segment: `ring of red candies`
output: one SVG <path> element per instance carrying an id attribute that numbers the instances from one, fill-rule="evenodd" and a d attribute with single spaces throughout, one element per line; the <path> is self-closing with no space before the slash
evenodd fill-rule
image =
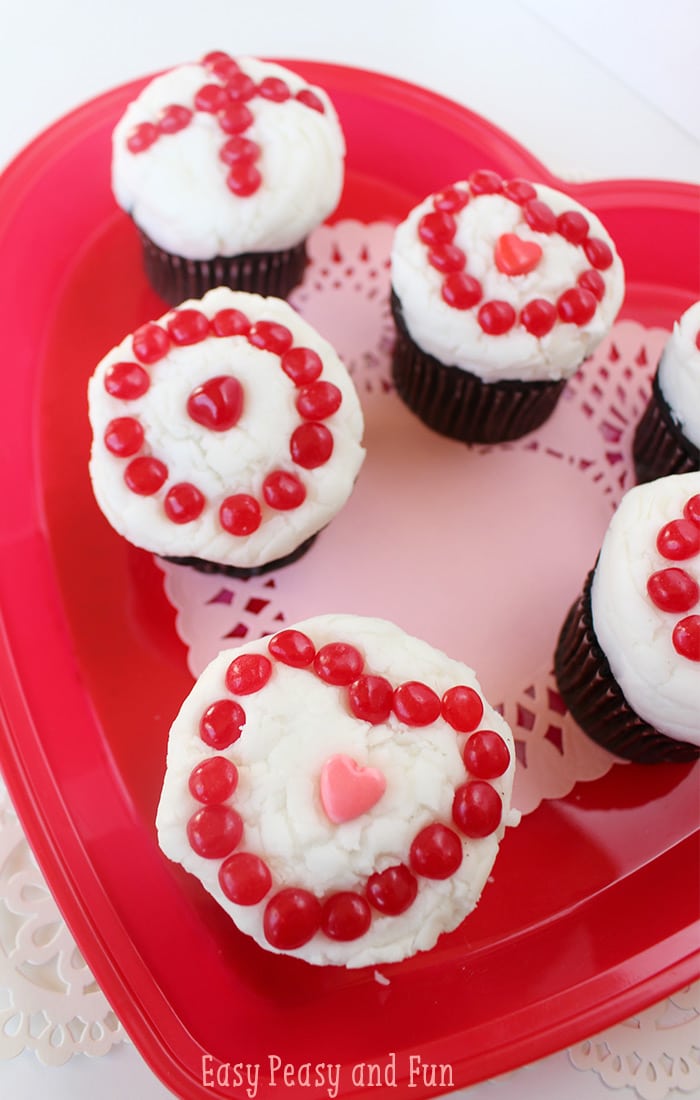
<path id="1" fill-rule="evenodd" d="M 432 196 L 433 210 L 424 214 L 418 224 L 418 236 L 427 247 L 429 264 L 444 276 L 441 291 L 443 300 L 451 307 L 460 310 L 477 308 L 477 320 L 482 330 L 489 335 L 503 335 L 519 324 L 538 339 L 545 336 L 559 320 L 581 326 L 590 321 L 605 293 L 605 283 L 600 273 L 613 265 L 613 253 L 606 241 L 589 235 L 589 222 L 580 211 L 572 210 L 556 215 L 548 205 L 538 198 L 536 188 L 527 181 L 516 179 L 505 181 L 492 170 L 477 170 L 468 178 L 468 188 L 452 186 Z M 467 272 L 468 256 L 454 242 L 458 227 L 455 215 L 473 199 L 488 194 L 498 194 L 521 207 L 524 219 L 532 229 L 547 235 L 557 233 L 571 243 L 582 248 L 591 267 L 580 273 L 575 286 L 565 290 L 554 303 L 543 297 L 532 299 L 517 312 L 509 302 L 502 300 L 485 300 L 481 283 Z"/>
<path id="2" fill-rule="evenodd" d="M 262 690 L 271 678 L 274 661 L 312 673 L 326 684 L 346 689 L 346 705 L 356 718 L 374 724 L 385 722 L 392 712 L 408 727 L 426 727 L 441 717 L 458 733 L 465 735 L 462 755 L 468 777 L 454 792 L 451 824 L 435 820 L 414 836 L 406 860 L 370 876 L 362 890 L 340 891 L 320 899 L 304 888 L 286 887 L 271 894 L 264 909 L 263 928 L 268 942 L 279 950 L 295 950 L 319 931 L 333 940 L 351 941 L 368 931 L 374 913 L 395 917 L 409 908 L 418 893 L 418 878 L 447 879 L 459 868 L 463 857 L 462 837 L 483 838 L 498 830 L 502 817 L 502 802 L 491 781 L 507 772 L 511 755 L 503 738 L 495 731 L 478 728 L 485 708 L 477 691 L 463 684 L 452 687 L 440 697 L 427 684 L 411 680 L 394 687 L 389 681 L 366 670 L 363 656 L 355 646 L 342 642 L 326 644 L 317 650 L 310 638 L 298 630 L 287 628 L 269 639 L 268 654 L 241 654 L 228 665 L 225 681 L 231 696 L 214 701 L 201 716 L 199 734 L 205 744 L 220 754 L 238 739 L 247 716 L 239 699 Z M 190 774 L 189 791 L 202 806 L 189 819 L 187 833 L 190 846 L 201 857 L 222 860 L 218 877 L 224 895 L 238 905 L 255 905 L 267 898 L 274 886 L 270 868 L 258 855 L 238 849 L 244 833 L 243 820 L 230 803 L 238 782 L 236 766 L 223 755 L 214 755 L 199 763 Z"/>
<path id="3" fill-rule="evenodd" d="M 255 120 L 250 104 L 256 96 L 278 104 L 293 99 L 318 113 L 325 113 L 324 103 L 311 88 L 302 88 L 294 96 L 285 81 L 277 77 L 266 77 L 258 85 L 242 70 L 235 60 L 221 50 L 206 54 L 201 63 L 214 78 L 196 91 L 191 108 L 180 103 L 166 106 L 154 122 L 143 122 L 135 126 L 126 139 L 127 148 L 134 154 L 141 154 L 163 137 L 183 130 L 190 124 L 196 111 L 208 113 L 215 117 L 226 139 L 218 152 L 219 158 L 228 168 L 226 183 L 231 192 L 240 197 L 249 197 L 261 187 L 262 176 L 257 165 L 261 152 L 260 146 L 244 135 Z"/>
<path id="4" fill-rule="evenodd" d="M 338 386 L 322 379 L 323 361 L 310 347 L 294 346 L 292 332 L 280 323 L 263 320 L 253 323 L 238 309 L 222 309 L 210 319 L 197 309 L 179 309 L 170 314 L 165 326 L 150 321 L 134 332 L 132 340 L 133 361 L 118 361 L 109 367 L 103 380 L 107 393 L 127 404 L 144 395 L 151 385 L 148 369 L 165 357 L 172 346 L 192 345 L 212 337 L 242 336 L 255 347 L 278 355 L 282 370 L 296 386 L 296 407 L 301 419 L 290 436 L 289 449 L 291 462 L 302 470 L 312 470 L 326 463 L 332 455 L 334 443 L 331 429 L 323 422 L 341 406 L 342 394 Z M 299 507 L 307 497 L 303 480 L 294 470 L 272 469 L 263 480 L 261 501 L 250 493 L 240 492 L 226 497 L 219 507 L 220 526 L 232 535 L 243 537 L 254 532 L 263 521 L 263 503 L 274 510 L 287 511 Z M 136 495 L 152 496 L 165 487 L 170 472 L 165 462 L 151 454 L 141 453 L 146 442 L 144 429 L 136 417 L 127 415 L 110 420 L 102 437 L 107 450 L 117 458 L 128 460 L 124 470 L 125 483 Z M 233 427 L 242 409 L 242 390 L 236 378 L 221 375 L 194 389 L 188 401 L 186 410 L 192 419 L 217 432 Z M 203 491 L 189 481 L 169 485 L 162 501 L 166 517 L 178 525 L 198 519 L 207 504 Z"/>
<path id="5" fill-rule="evenodd" d="M 689 612 L 700 605 L 700 585 L 682 566 L 674 565 L 662 569 L 652 574 L 647 581 L 647 593 L 654 604 L 662 611 L 677 614 Z M 658 551 L 667 561 L 678 562 L 686 561 L 700 555 L 700 494 L 696 494 L 686 502 L 682 516 L 665 524 L 658 533 L 656 545 Z M 696 612 L 677 621 L 672 634 L 672 642 L 677 653 L 688 660 L 700 662 L 700 615 Z"/>

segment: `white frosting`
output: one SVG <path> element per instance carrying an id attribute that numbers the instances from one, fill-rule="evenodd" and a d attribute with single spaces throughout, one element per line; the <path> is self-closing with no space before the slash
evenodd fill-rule
<path id="1" fill-rule="evenodd" d="M 699 606 L 685 613 L 670 613 L 658 609 L 647 594 L 647 581 L 654 572 L 673 566 L 681 567 L 700 584 L 700 554 L 685 561 L 672 562 L 662 556 L 655 546 L 658 533 L 667 522 L 681 518 L 687 500 L 700 492 L 700 473 L 689 473 L 660 479 L 633 488 L 626 493 L 614 515 L 602 545 L 594 576 L 591 597 L 595 634 L 629 706 L 656 730 L 678 740 L 700 745 L 700 664 L 679 655 L 673 646 L 672 633 L 677 621 L 689 614 L 700 613 Z"/>
<path id="2" fill-rule="evenodd" d="M 171 346 L 166 357 L 147 369 L 152 383 L 146 393 L 135 400 L 121 401 L 105 391 L 104 378 L 113 363 L 134 360 L 131 334 L 105 356 L 96 369 L 88 387 L 90 421 L 94 432 L 89 468 L 97 502 L 112 526 L 133 544 L 164 556 L 195 557 L 239 567 L 256 567 L 285 556 L 328 523 L 349 497 L 364 457 L 362 412 L 352 380 L 332 347 L 284 301 L 216 287 L 198 301 L 187 301 L 177 308 L 195 308 L 210 317 L 223 308 L 240 309 L 251 321 L 266 320 L 280 323 L 292 331 L 295 345 L 315 350 L 323 361 L 321 379 L 334 383 L 343 394 L 340 408 L 324 421 L 334 437 L 331 458 L 317 469 L 300 469 L 289 456 L 290 436 L 302 420 L 294 404 L 299 391 L 281 368 L 279 355 L 253 347 L 245 336 L 213 337 L 189 346 Z M 106 426 L 112 419 L 126 416 L 137 418 L 145 430 L 145 444 L 139 453 L 152 455 L 166 463 L 170 477 L 154 496 L 137 496 L 126 486 L 123 473 L 129 460 L 111 455 L 103 443 Z M 192 420 L 185 409 L 191 391 L 212 377 L 231 374 L 241 382 L 244 392 L 243 411 L 237 424 L 226 432 L 213 431 Z M 254 533 L 244 537 L 229 534 L 219 523 L 219 506 L 226 497 L 239 493 L 252 494 L 262 505 L 262 523 Z M 267 474 L 277 469 L 295 472 L 306 488 L 306 500 L 290 511 L 273 510 L 262 501 L 262 483 Z M 194 483 L 208 501 L 200 518 L 178 525 L 166 517 L 163 501 L 169 487 L 180 482 Z"/>
<path id="3" fill-rule="evenodd" d="M 256 95 L 248 104 L 255 120 L 243 135 L 259 144 L 262 153 L 257 164 L 264 180 L 258 191 L 246 198 L 233 194 L 225 182 L 229 169 L 219 158 L 219 150 L 227 139 L 213 114 L 196 110 L 190 123 L 177 133 L 160 137 L 149 149 L 135 154 L 128 150 L 125 139 L 137 124 L 155 121 L 162 109 L 175 103 L 192 109 L 196 91 L 205 84 L 218 82 L 206 68 L 198 64 L 180 66 L 154 79 L 128 107 L 113 134 L 112 186 L 117 202 L 158 246 L 175 254 L 201 260 L 253 251 L 281 250 L 297 245 L 337 207 L 343 184 L 345 144 L 337 115 L 326 93 L 315 85 L 312 89 L 325 105 L 323 114 L 293 98 L 295 93 L 310 86 L 298 75 L 278 65 L 251 58 L 237 59 L 241 69 L 257 83 L 267 77 L 279 77 L 285 81 L 294 95 L 281 104 Z"/>
<path id="4" fill-rule="evenodd" d="M 533 185 L 540 200 L 548 204 L 555 214 L 577 210 L 588 219 L 591 236 L 604 240 L 613 251 L 613 264 L 601 273 L 606 291 L 591 320 L 582 326 L 558 321 L 550 332 L 540 339 L 529 333 L 519 324 L 503 335 L 486 335 L 477 321 L 478 306 L 467 310 L 454 309 L 443 300 L 441 292 L 443 275 L 428 263 L 428 248 L 418 237 L 418 224 L 422 216 L 433 209 L 432 195 L 416 206 L 396 230 L 392 254 L 392 284 L 402 306 L 406 326 L 415 344 L 446 365 L 455 365 L 489 382 L 511 379 L 528 381 L 555 380 L 571 376 L 609 331 L 624 297 L 624 271 L 611 239 L 597 217 L 571 198 L 542 184 Z M 467 254 L 466 272 L 482 283 L 483 299 L 508 301 L 517 312 L 530 300 L 543 297 L 554 304 L 563 291 L 575 286 L 578 275 L 591 267 L 581 247 L 571 244 L 558 233 L 547 234 L 529 228 L 519 205 L 499 194 L 474 195 L 463 209 L 454 215 L 458 228 L 453 242 Z M 500 235 L 514 233 L 523 240 L 536 242 L 543 250 L 542 258 L 532 272 L 515 276 L 504 275 L 494 264 L 494 249 Z M 454 186 L 466 189 L 468 185 L 462 180 Z"/>
<path id="5" fill-rule="evenodd" d="M 393 716 L 377 726 L 354 718 L 346 705 L 347 689 L 328 686 L 308 670 L 296 670 L 274 661 L 270 682 L 259 692 L 239 698 L 248 717 L 240 738 L 225 753 L 238 769 L 239 781 L 231 803 L 244 819 L 244 832 L 238 850 L 254 852 L 265 860 L 274 875 L 271 893 L 253 907 L 233 904 L 222 892 L 217 879 L 219 861 L 202 858 L 193 852 L 186 838 L 186 823 L 199 806 L 188 790 L 188 778 L 194 766 L 212 754 L 197 733 L 201 715 L 210 704 L 225 695 L 225 672 L 234 656 L 243 653 L 267 653 L 267 638 L 221 653 L 202 674 L 172 726 L 167 755 L 167 771 L 157 816 L 159 842 L 166 854 L 196 875 L 241 928 L 269 951 L 262 924 L 265 905 L 276 889 L 295 884 L 321 897 L 338 890 L 362 891 L 369 875 L 408 860 L 410 844 L 420 829 L 438 819 L 451 826 L 453 791 L 468 779 L 461 754 L 467 735 L 457 733 L 440 717 L 432 726 L 410 729 Z M 516 760 L 511 732 L 503 719 L 486 703 L 481 727 L 497 730 L 510 749 L 511 762 L 504 776 L 491 781 L 503 800 L 503 820 L 496 833 L 477 841 L 463 837 L 464 858 L 458 870 L 444 881 L 419 878 L 417 898 L 403 914 L 389 917 L 373 910 L 370 930 L 352 942 L 336 942 L 319 932 L 304 946 L 290 953 L 317 964 L 339 964 L 356 967 L 397 960 L 433 946 L 441 932 L 455 928 L 474 907 L 490 873 L 506 825 L 518 824 L 519 816 L 509 808 Z M 330 614 L 296 624 L 317 646 L 341 640 L 355 645 L 365 657 L 365 670 L 386 677 L 393 686 L 417 678 L 439 694 L 460 683 L 480 690 L 473 671 L 383 620 Z M 385 793 L 370 811 L 340 825 L 333 825 L 322 810 L 318 780 L 324 761 L 336 753 L 348 754 L 360 764 L 381 769 L 387 780 Z"/>
<path id="6" fill-rule="evenodd" d="M 661 392 L 672 414 L 674 420 L 686 438 L 696 447 L 700 448 L 700 349 L 696 341 L 700 330 L 700 301 L 686 311 L 674 326 L 673 332 L 664 350 L 658 369 L 658 381 Z"/>

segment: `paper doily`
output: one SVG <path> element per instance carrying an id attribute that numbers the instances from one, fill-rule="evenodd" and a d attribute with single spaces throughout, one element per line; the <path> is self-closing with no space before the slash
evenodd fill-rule
<path id="1" fill-rule="evenodd" d="M 515 734 L 519 763 L 513 804 L 527 814 L 543 800 L 567 795 L 577 781 L 599 779 L 617 760 L 585 738 L 567 713 L 558 694 L 551 664 L 560 625 L 593 562 L 613 508 L 634 477 L 631 455 L 632 433 L 648 398 L 651 375 L 668 334 L 664 331 L 622 321 L 568 385 L 556 413 L 540 430 L 508 445 L 467 447 L 429 431 L 397 400 L 389 371 L 394 330 L 389 308 L 391 224 L 344 221 L 320 228 L 310 239 L 310 264 L 304 281 L 290 301 L 337 349 L 355 381 L 365 414 L 367 458 L 350 502 L 320 536 L 311 551 L 291 567 L 244 581 L 204 574 L 161 561 L 166 593 L 177 612 L 177 630 L 188 649 L 190 670 L 195 678 L 222 648 L 274 632 L 280 625 L 334 610 L 386 617 L 475 668 L 488 699 L 503 711 Z M 460 503 L 465 499 L 479 521 L 475 525 Z"/>

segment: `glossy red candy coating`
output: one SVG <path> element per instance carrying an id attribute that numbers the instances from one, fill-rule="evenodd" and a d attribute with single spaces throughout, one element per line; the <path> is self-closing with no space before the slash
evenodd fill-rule
<path id="1" fill-rule="evenodd" d="M 388 719 L 391 713 L 394 693 L 392 685 L 384 677 L 373 675 L 362 675 L 349 686 L 348 697 L 351 712 L 359 719 L 374 724 L 380 724 Z"/>
<path id="2" fill-rule="evenodd" d="M 583 243 L 587 236 L 589 231 L 589 225 L 588 221 L 584 215 L 578 211 L 573 210 L 571 211 L 566 211 L 558 215 L 557 220 L 557 231 L 567 240 L 571 243 L 577 245 Z"/>
<path id="3" fill-rule="evenodd" d="M 469 176 L 469 182 L 472 194 L 484 194 L 501 193 L 503 190 L 503 179 L 494 171 L 485 169 L 481 169 L 476 171 Z"/>
<path id="4" fill-rule="evenodd" d="M 557 300 L 557 311 L 561 320 L 566 323 L 571 323 L 581 326 L 587 323 L 594 316 L 597 306 L 597 300 L 595 295 L 581 286 L 567 289 Z"/>
<path id="5" fill-rule="evenodd" d="M 232 165 L 226 179 L 227 185 L 232 192 L 240 197 L 248 197 L 258 190 L 262 182 L 262 175 L 254 164 L 246 160 L 241 160 Z"/>
<path id="6" fill-rule="evenodd" d="M 223 756 L 214 756 L 202 761 L 193 768 L 188 781 L 189 791 L 196 800 L 204 804 L 218 804 L 227 800 L 235 791 L 238 781 L 238 771 L 233 763 Z"/>
<path id="7" fill-rule="evenodd" d="M 466 254 L 462 249 L 451 243 L 444 243 L 433 246 L 428 253 L 428 261 L 432 267 L 444 274 L 449 274 L 462 271 L 466 264 Z"/>
<path id="8" fill-rule="evenodd" d="M 459 787 L 455 792 L 452 809 L 453 820 L 465 835 L 474 839 L 490 835 L 498 828 L 502 815 L 502 804 L 498 792 L 487 782 L 480 780 L 474 780 Z"/>
<path id="9" fill-rule="evenodd" d="M 528 301 L 520 312 L 520 322 L 528 332 L 538 338 L 545 336 L 553 327 L 557 318 L 557 311 L 554 305 L 546 299 L 539 298 Z"/>
<path id="10" fill-rule="evenodd" d="M 228 805 L 217 804 L 204 806 L 193 814 L 187 825 L 187 836 L 191 847 L 198 855 L 208 859 L 221 859 L 229 855 L 239 844 L 243 831 L 243 824 L 240 815 Z"/>
<path id="11" fill-rule="evenodd" d="M 447 275 L 442 285 L 441 294 L 446 303 L 456 309 L 464 310 L 469 309 L 480 301 L 483 295 L 482 286 L 476 278 L 463 272 L 458 272 Z"/>
<path id="12" fill-rule="evenodd" d="M 217 337 L 226 337 L 240 335 L 247 335 L 252 325 L 244 313 L 236 309 L 229 308 L 218 311 L 211 319 L 211 331 Z"/>
<path id="13" fill-rule="evenodd" d="M 222 891 L 229 900 L 240 905 L 253 905 L 259 903 L 265 897 L 272 885 L 272 876 L 266 863 L 257 855 L 247 852 L 236 852 L 224 860 L 219 870 L 218 878 Z"/>
<path id="14" fill-rule="evenodd" d="M 271 898 L 265 909 L 263 921 L 263 928 L 266 939 L 274 947 L 283 951 L 295 950 L 308 942 L 319 929 L 321 920 L 321 904 L 308 890 L 290 887 L 280 891 Z"/>
<path id="15" fill-rule="evenodd" d="M 263 688 L 270 678 L 272 671 L 272 665 L 269 659 L 264 654 L 250 653 L 240 654 L 231 661 L 226 672 L 225 680 L 226 686 L 232 694 L 241 695 L 246 695 L 255 693 Z"/>
<path id="16" fill-rule="evenodd" d="M 325 645 L 319 649 L 313 663 L 314 672 L 326 683 L 337 686 L 350 686 L 360 675 L 364 665 L 364 659 L 361 653 L 353 646 L 347 643 L 339 642 Z"/>
<path id="17" fill-rule="evenodd" d="M 695 580 L 683 569 L 676 567 L 670 567 L 656 572 L 650 576 L 647 582 L 647 592 L 653 603 L 661 610 L 669 612 L 682 612 L 689 611 L 700 600 L 700 588 Z"/>
<path id="18" fill-rule="evenodd" d="M 393 710 L 399 720 L 412 727 L 417 727 L 429 725 L 439 717 L 441 710 L 441 701 L 435 692 L 427 685 L 418 681 L 407 681 L 395 689 L 393 703 Z"/>
<path id="19" fill-rule="evenodd" d="M 194 102 L 196 109 L 208 113 L 216 113 L 222 109 L 227 105 L 228 99 L 225 89 L 219 84 L 211 84 L 204 85 L 195 92 Z"/>
<path id="20" fill-rule="evenodd" d="M 228 496 L 222 503 L 219 510 L 219 516 L 222 527 L 231 534 L 239 537 L 243 537 L 251 534 L 259 528 L 262 521 L 262 514 L 260 505 L 254 497 L 248 494 L 241 493 Z"/>
<path id="21" fill-rule="evenodd" d="M 147 121 L 136 125 L 126 139 L 126 144 L 129 151 L 135 154 L 146 151 L 157 139 L 159 135 L 159 131 L 156 125 Z"/>
<path id="22" fill-rule="evenodd" d="M 369 877 L 366 888 L 366 893 L 369 900 L 374 907 L 384 914 L 393 916 L 401 913 L 408 909 L 415 899 L 418 888 L 417 880 L 408 867 L 403 864 L 398 864 L 380 872 L 376 872 Z"/>
<path id="23" fill-rule="evenodd" d="M 187 482 L 182 482 L 174 485 L 167 492 L 164 503 L 164 507 L 167 517 L 174 523 L 181 524 L 192 522 L 202 514 L 206 501 L 204 494 L 194 485 Z"/>
<path id="24" fill-rule="evenodd" d="M 275 102 L 283 102 L 287 100 L 291 97 L 291 92 L 285 81 L 279 78 L 268 76 L 263 79 L 258 86 L 258 94 L 264 98 L 268 99 Z"/>
<path id="25" fill-rule="evenodd" d="M 577 279 L 577 285 L 588 291 L 594 295 L 598 301 L 601 301 L 605 293 L 605 283 L 599 272 L 593 268 L 586 270 L 579 275 Z"/>
<path id="26" fill-rule="evenodd" d="M 177 345 L 190 345 L 198 343 L 206 339 L 210 332 L 210 325 L 208 317 L 198 310 L 193 308 L 176 310 L 167 321 L 167 331 L 173 343 Z"/>
<path id="27" fill-rule="evenodd" d="M 316 651 L 314 644 L 308 636 L 296 629 L 288 629 L 275 634 L 268 643 L 268 650 L 275 658 L 285 664 L 295 668 L 304 668 L 309 666 L 314 659 Z"/>
<path id="28" fill-rule="evenodd" d="M 483 702 L 479 694 L 473 689 L 465 685 L 458 685 L 447 690 L 444 694 L 441 701 L 441 714 L 450 726 L 459 732 L 471 732 L 477 728 L 483 716 L 484 710 Z"/>
<path id="29" fill-rule="evenodd" d="M 426 213 L 422 216 L 418 224 L 418 237 L 426 244 L 431 246 L 452 242 L 458 225 L 450 212 L 442 210 L 434 210 Z"/>
<path id="30" fill-rule="evenodd" d="M 191 121 L 193 116 L 193 112 L 185 106 L 177 104 L 171 104 L 162 109 L 160 113 L 156 125 L 161 134 L 174 134 L 187 127 Z"/>
<path id="31" fill-rule="evenodd" d="M 307 385 L 317 380 L 322 373 L 323 365 L 321 358 L 315 350 L 302 346 L 291 348 L 282 355 L 281 360 L 282 369 L 298 388 Z"/>
<path id="32" fill-rule="evenodd" d="M 656 544 L 658 550 L 663 557 L 675 561 L 689 559 L 700 551 L 700 528 L 691 520 L 685 518 L 673 520 L 663 526 L 658 535 Z"/>
<path id="33" fill-rule="evenodd" d="M 338 941 L 348 942 L 356 939 L 363 935 L 370 927 L 372 916 L 369 904 L 365 897 L 352 891 L 343 891 L 332 895 L 323 903 L 321 915 L 321 929 L 328 938 Z"/>
<path id="34" fill-rule="evenodd" d="M 500 735 L 492 730 L 478 730 L 469 737 L 464 747 L 463 758 L 467 770 L 475 777 L 481 779 L 492 779 L 503 775 L 508 769 L 510 762 L 510 752 L 508 746 Z"/>
<path id="35" fill-rule="evenodd" d="M 241 730 L 246 720 L 245 712 L 242 706 L 236 701 L 224 698 L 214 702 L 206 709 L 200 720 L 199 733 L 201 740 L 206 744 L 218 750 L 223 750 L 237 741 L 240 736 Z"/>
<path id="36" fill-rule="evenodd" d="M 243 102 L 252 98 L 257 94 L 257 88 L 255 83 L 252 78 L 237 67 L 236 70 L 229 73 L 226 78 L 225 85 L 227 94 L 231 100 Z"/>
<path id="37" fill-rule="evenodd" d="M 194 389 L 187 399 L 187 412 L 191 419 L 209 430 L 220 432 L 227 431 L 236 425 L 243 410 L 243 387 L 236 377 L 224 375 L 209 379 Z"/>
<path id="38" fill-rule="evenodd" d="M 433 195 L 433 205 L 436 210 L 451 213 L 457 212 L 462 209 L 468 204 L 470 197 L 469 193 L 466 189 L 450 186 Z"/>
<path id="39" fill-rule="evenodd" d="M 262 491 L 265 502 L 272 508 L 279 511 L 289 511 L 301 506 L 306 498 L 306 489 L 300 479 L 293 473 L 282 470 L 276 470 L 267 475 L 263 482 Z"/>
<path id="40" fill-rule="evenodd" d="M 333 450 L 333 436 L 325 425 L 313 422 L 305 422 L 295 429 L 290 439 L 290 455 L 295 463 L 305 469 L 315 469 L 326 463 L 331 457 Z"/>
<path id="41" fill-rule="evenodd" d="M 221 147 L 219 151 L 219 159 L 225 163 L 231 165 L 240 161 L 245 161 L 252 162 L 260 158 L 261 147 L 254 141 L 239 134 L 236 134 L 228 139 Z"/>
<path id="42" fill-rule="evenodd" d="M 556 216 L 550 207 L 544 202 L 538 199 L 534 199 L 523 204 L 523 215 L 527 223 L 532 229 L 543 233 L 550 234 L 556 230 L 557 226 L 557 220 Z"/>
<path id="43" fill-rule="evenodd" d="M 423 828 L 418 834 L 411 845 L 409 859 L 411 869 L 416 873 L 428 878 L 441 880 L 450 877 L 460 866 L 463 856 L 462 842 L 459 837 L 453 830 L 441 823 L 437 822 Z"/>
<path id="44" fill-rule="evenodd" d="M 293 335 L 287 327 L 279 323 L 262 320 L 253 324 L 248 333 L 248 340 L 254 346 L 260 349 L 269 351 L 281 357 L 293 345 Z"/>
<path id="45" fill-rule="evenodd" d="M 595 268 L 599 270 L 606 270 L 613 264 L 613 253 L 609 245 L 603 239 L 589 237 L 583 244 L 583 250 L 589 262 Z"/>
<path id="46" fill-rule="evenodd" d="M 144 430 L 139 421 L 131 417 L 120 417 L 112 420 L 108 423 L 104 433 L 105 448 L 117 457 L 126 457 L 136 454 L 143 444 L 144 438 Z"/>
<path id="47" fill-rule="evenodd" d="M 150 387 L 150 377 L 140 364 L 129 362 L 116 362 L 105 373 L 104 384 L 105 389 L 110 395 L 122 400 L 133 400 L 143 395 Z"/>
<path id="48" fill-rule="evenodd" d="M 250 127 L 253 121 L 253 115 L 250 109 L 243 103 L 227 103 L 224 107 L 217 112 L 217 119 L 220 127 L 224 133 L 231 135 L 241 135 L 244 131 Z"/>
<path id="49" fill-rule="evenodd" d="M 302 89 L 294 96 L 300 103 L 320 113 L 325 113 L 325 108 L 321 99 L 310 89 Z"/>
<path id="50" fill-rule="evenodd" d="M 154 322 L 149 322 L 136 329 L 132 336 L 132 347 L 135 357 L 142 363 L 149 365 L 153 364 L 163 358 L 167 353 L 170 347 L 170 339 L 166 331 Z"/>
<path id="51" fill-rule="evenodd" d="M 141 456 L 131 460 L 124 473 L 124 479 L 129 489 L 138 495 L 148 496 L 157 492 L 166 481 L 168 474 L 167 466 L 159 460 L 151 456 Z"/>
<path id="52" fill-rule="evenodd" d="M 323 380 L 318 380 L 300 389 L 296 401 L 296 407 L 301 416 L 309 420 L 323 420 L 335 413 L 342 403 L 342 392 L 334 383 Z"/>
<path id="53" fill-rule="evenodd" d="M 483 331 L 490 335 L 503 335 L 512 328 L 516 320 L 516 313 L 512 305 L 508 302 L 500 300 L 493 300 L 485 303 L 480 307 L 477 316 L 479 324 Z"/>
<path id="54" fill-rule="evenodd" d="M 677 623 L 673 632 L 673 643 L 676 650 L 680 655 L 692 661 L 700 662 L 700 615 L 695 614 L 687 617 Z"/>
<path id="55" fill-rule="evenodd" d="M 513 179 L 503 183 L 503 194 L 512 201 L 520 205 L 537 200 L 537 192 L 534 186 L 528 181 L 521 179 Z"/>
<path id="56" fill-rule="evenodd" d="M 687 501 L 683 510 L 683 514 L 686 519 L 700 527 L 700 494 L 696 494 Z"/>

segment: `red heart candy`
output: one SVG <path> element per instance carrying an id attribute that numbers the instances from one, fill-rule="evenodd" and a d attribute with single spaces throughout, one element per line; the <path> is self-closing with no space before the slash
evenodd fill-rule
<path id="1" fill-rule="evenodd" d="M 190 417 L 198 423 L 214 431 L 225 431 L 234 426 L 240 417 L 243 406 L 243 390 L 240 382 L 232 376 L 218 376 L 208 380 L 193 390 L 188 399 L 187 410 Z"/>
<path id="2" fill-rule="evenodd" d="M 528 273 L 536 267 L 542 256 L 542 248 L 536 242 L 522 239 L 513 233 L 507 233 L 500 236 L 497 241 L 494 250 L 495 264 L 500 271 L 507 275 L 518 275 Z"/>
<path id="3" fill-rule="evenodd" d="M 336 754 L 326 760 L 321 771 L 320 788 L 321 803 L 326 814 L 333 823 L 338 824 L 352 820 L 371 809 L 381 797 L 386 787 L 386 780 L 382 772 L 375 768 L 363 767 L 350 757 L 344 754 Z"/>

